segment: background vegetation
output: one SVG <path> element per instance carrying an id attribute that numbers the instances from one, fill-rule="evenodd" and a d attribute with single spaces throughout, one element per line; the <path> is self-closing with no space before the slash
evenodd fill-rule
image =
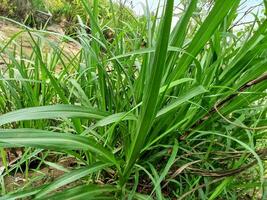
<path id="1" fill-rule="evenodd" d="M 79 16 L 88 27 L 89 25 L 89 17 L 83 8 L 81 0 L 0 0 L 0 15 L 14 19 L 28 26 L 39 29 L 44 29 L 48 26 L 52 24 L 60 24 L 65 32 L 66 35 L 75 36 L 78 28 L 78 20 L 77 16 Z M 104 21 L 102 23 L 107 23 L 110 27 L 114 27 L 114 24 L 112 24 L 112 12 L 116 13 L 122 21 L 128 21 L 135 20 L 130 16 L 134 15 L 133 12 L 122 4 L 113 4 L 112 8 L 109 5 L 110 2 L 107 0 L 101 0 L 98 9 L 98 18 Z M 88 2 L 93 3 L 93 1 L 91 0 Z"/>
<path id="2" fill-rule="evenodd" d="M 0 142 L 2 163 L 1 172 L 1 199 L 210 199 L 266 199 L 265 161 L 267 153 L 266 145 L 267 115 L 266 101 L 267 77 L 266 47 L 267 43 L 267 24 L 266 17 L 260 19 L 256 16 L 252 24 L 244 31 L 234 31 L 233 27 L 241 1 L 228 0 L 211 2 L 205 14 L 202 13 L 202 1 L 183 1 L 180 20 L 171 29 L 174 4 L 173 0 L 167 0 L 161 17 L 159 12 L 152 14 L 148 9 L 143 17 L 138 17 L 128 12 L 124 19 L 116 11 L 116 5 L 107 3 L 104 7 L 108 12 L 107 17 L 100 17 L 103 7 L 102 1 L 95 0 L 90 2 L 82 0 L 77 5 L 75 0 L 68 5 L 80 7 L 74 10 L 78 14 L 75 38 L 44 30 L 35 30 L 20 23 L 21 30 L 7 41 L 0 44 L 1 69 L 0 74 Z M 76 53 L 69 53 L 62 45 L 50 40 L 48 36 L 54 36 L 59 40 L 75 44 L 79 47 Z M 30 38 L 31 52 L 26 53 L 20 42 L 20 35 L 26 35 Z M 107 38 L 105 33 L 106 27 L 112 27 L 112 38 Z M 12 187 L 7 187 L 10 182 L 10 177 L 14 177 Z M 61 8 L 53 13 L 66 12 Z M 10 159 L 10 155 L 15 155 L 16 159 Z M 21 176 L 20 182 L 15 180 Z"/>

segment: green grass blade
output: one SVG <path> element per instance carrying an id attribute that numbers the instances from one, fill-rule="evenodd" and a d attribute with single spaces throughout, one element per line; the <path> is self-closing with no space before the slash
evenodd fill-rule
<path id="1" fill-rule="evenodd" d="M 108 116 L 100 120 L 94 125 L 93 124 L 93 128 L 106 126 L 113 123 L 120 121 L 136 121 L 137 119 L 135 115 L 123 112 L 124 113 L 119 113 Z"/>
<path id="2" fill-rule="evenodd" d="M 36 194 L 43 188 L 46 186 L 44 184 L 43 186 L 35 188 L 27 189 L 28 190 L 23 190 L 23 191 L 10 194 L 4 195 L 0 197 L 0 200 L 10 200 L 25 199 L 30 198 Z"/>
<path id="3" fill-rule="evenodd" d="M 36 148 L 57 150 L 61 151 L 68 150 L 80 150 L 91 151 L 95 153 L 100 158 L 106 162 L 107 160 L 114 164 L 118 164 L 113 154 L 107 149 L 100 145 L 94 140 L 87 137 L 79 136 L 70 134 L 58 133 L 47 131 L 32 129 L 0 129 L 0 147 L 8 148 L 25 146 L 26 147 L 32 147 Z"/>
<path id="4" fill-rule="evenodd" d="M 190 99 L 199 95 L 207 92 L 207 91 L 203 86 L 199 86 L 187 91 L 187 93 L 186 94 L 179 96 L 177 100 L 174 101 L 165 107 L 163 108 L 158 112 L 156 117 L 159 118 L 164 115 L 169 113 L 170 112 L 174 110 L 179 106 Z"/>
<path id="5" fill-rule="evenodd" d="M 188 82 L 192 81 L 191 82 L 195 80 L 191 78 L 183 78 L 172 82 L 168 85 L 162 86 L 160 89 L 160 93 L 162 93 L 166 92 L 166 90 L 172 89 L 174 87 L 180 84 Z"/>
<path id="6" fill-rule="evenodd" d="M 176 140 L 174 145 L 172 151 L 170 158 L 169 158 L 167 163 L 165 167 L 162 172 L 158 178 L 159 179 L 156 179 L 155 185 L 153 190 L 152 193 L 159 188 L 161 183 L 165 177 L 166 177 L 170 170 L 172 166 L 175 162 L 178 151 L 178 147 L 179 148 L 177 140 Z"/>
<path id="7" fill-rule="evenodd" d="M 42 197 L 43 197 L 49 193 L 58 189 L 61 187 L 73 182 L 74 182 L 92 173 L 97 172 L 109 166 L 109 164 L 97 163 L 94 164 L 87 167 L 71 171 L 72 172 L 67 173 L 44 188 L 34 196 L 38 199 Z"/>
<path id="8" fill-rule="evenodd" d="M 109 197 L 115 198 L 110 195 L 108 195 L 109 193 L 114 192 L 118 190 L 116 187 L 107 185 L 99 186 L 101 185 L 84 185 L 76 187 L 75 187 L 66 191 L 57 193 L 53 195 L 51 195 L 40 199 L 46 200 L 44 199 L 55 200 L 61 199 L 68 200 L 79 200 L 83 199 L 94 200 L 101 199 L 105 200 L 106 199 L 110 199 Z"/>
<path id="9" fill-rule="evenodd" d="M 158 97 L 166 59 L 167 55 L 167 51 L 171 26 L 173 10 L 173 6 L 174 2 L 173 0 L 168 0 L 167 2 L 163 20 L 161 22 L 161 26 L 159 38 L 157 42 L 155 56 L 154 54 L 153 61 L 151 64 L 151 75 L 147 74 L 149 77 L 148 83 L 145 89 L 145 92 L 143 98 L 143 102 L 141 110 L 142 110 L 137 129 L 137 131 L 134 135 L 134 139 L 130 148 L 130 153 L 127 159 L 127 162 L 125 170 L 125 178 L 127 178 L 133 165 L 137 159 L 145 143 L 145 140 L 151 127 L 156 112 L 157 104 Z"/>
<path id="10" fill-rule="evenodd" d="M 102 119 L 107 116 L 108 116 L 108 112 L 102 112 L 91 108 L 79 106 L 71 105 L 50 105 L 52 106 L 47 106 L 35 107 L 27 108 L 11 112 L 0 116 L 0 126 L 9 123 L 19 121 L 45 119 L 66 118 L 81 118 L 98 119 Z"/>

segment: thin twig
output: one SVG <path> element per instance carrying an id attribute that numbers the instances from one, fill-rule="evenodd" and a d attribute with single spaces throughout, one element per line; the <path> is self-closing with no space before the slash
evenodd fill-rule
<path id="1" fill-rule="evenodd" d="M 200 125 L 210 118 L 212 115 L 214 113 L 224 106 L 227 103 L 233 99 L 241 93 L 239 92 L 243 92 L 251 87 L 260 83 L 266 80 L 267 80 L 267 73 L 264 73 L 264 74 L 256 79 L 253 80 L 248 82 L 239 88 L 237 93 L 233 94 L 229 96 L 225 99 L 219 102 L 215 103 L 216 107 L 214 106 L 203 118 L 199 120 L 194 124 L 192 126 L 190 129 L 191 130 L 193 130 Z M 190 135 L 192 131 L 188 131 L 190 132 L 187 132 L 180 137 L 180 140 L 184 140 Z"/>
<path id="2" fill-rule="evenodd" d="M 249 9 L 245 11 L 243 15 L 228 29 L 230 30 L 237 26 L 237 24 L 238 24 L 249 14 L 256 8 L 262 5 L 262 3 L 259 4 L 251 7 Z"/>
<path id="3" fill-rule="evenodd" d="M 243 129 L 252 130 L 262 130 L 267 129 L 267 126 L 257 127 L 251 128 L 253 127 L 248 127 L 244 125 L 240 125 L 231 121 L 224 116 L 222 115 L 224 114 L 220 113 L 216 105 L 215 104 L 214 108 L 216 111 L 220 116 L 221 117 L 227 122 L 235 126 Z"/>
<path id="4" fill-rule="evenodd" d="M 194 161 L 187 163 L 184 165 L 178 168 L 171 176 L 162 187 L 163 188 L 164 188 L 168 185 L 169 181 L 169 180 L 173 179 L 183 172 L 183 171 L 191 165 L 192 165 L 196 163 L 201 162 L 201 160 L 198 160 Z"/>
<path id="5" fill-rule="evenodd" d="M 225 179 L 225 178 L 230 175 L 229 174 L 225 174 L 223 174 L 228 176 L 226 176 L 220 177 L 211 181 L 208 183 L 200 185 L 189 191 L 185 193 L 181 196 L 177 199 L 179 200 L 182 200 L 183 199 L 192 193 L 202 188 L 207 187 L 207 186 L 218 182 Z M 245 170 L 255 165 L 255 162 L 257 163 L 257 161 L 252 161 L 254 162 L 252 162 L 245 166 L 238 169 L 233 170 L 230 172 L 234 175 L 236 173 L 240 173 Z M 260 156 L 266 156 L 267 154 L 267 148 L 261 150 L 259 150 L 258 153 L 262 155 Z M 225 173 L 225 171 L 223 172 Z"/>
<path id="6" fill-rule="evenodd" d="M 241 173 L 252 167 L 257 164 L 257 160 L 255 160 L 250 163 L 246 165 L 239 168 L 230 170 L 212 171 L 204 170 L 196 168 L 188 167 L 187 170 L 189 170 L 191 174 L 192 173 L 202 176 L 207 177 L 227 177 L 236 175 Z"/>

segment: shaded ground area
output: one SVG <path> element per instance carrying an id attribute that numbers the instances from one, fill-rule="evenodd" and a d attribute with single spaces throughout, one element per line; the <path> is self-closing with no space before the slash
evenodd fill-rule
<path id="1" fill-rule="evenodd" d="M 50 183 L 70 170 L 72 170 L 77 164 L 77 160 L 71 157 L 64 157 L 60 159 L 55 163 L 52 164 L 50 162 L 51 166 L 47 165 L 40 165 L 40 167 L 38 167 L 39 162 L 34 161 L 28 166 L 33 169 L 28 169 L 28 170 L 22 166 L 17 172 L 17 170 L 13 170 L 13 171 L 8 174 L 10 175 L 5 176 L 4 181 L 6 192 L 16 191 L 29 186 L 35 188 L 43 185 L 47 183 Z M 81 183 L 81 181 L 77 181 L 73 183 L 71 184 L 73 185 L 77 185 Z M 4 168 L 0 166 L 1 170 Z M 15 159 L 18 161 L 19 163 L 19 159 Z M 55 165 L 54 168 L 52 165 Z M 44 162 L 48 163 L 47 161 Z M 16 163 L 13 164 L 16 165 Z"/>

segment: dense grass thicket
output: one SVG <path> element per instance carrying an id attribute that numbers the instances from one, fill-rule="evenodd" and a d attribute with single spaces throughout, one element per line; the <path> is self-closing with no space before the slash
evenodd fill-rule
<path id="1" fill-rule="evenodd" d="M 101 1 L 80 0 L 84 15 L 89 21 L 90 28 L 84 17 L 77 17 L 77 36 L 74 38 L 43 30 L 35 30 L 21 24 L 21 32 L 16 33 L 8 41 L 0 43 L 0 57 L 1 61 L 0 76 L 0 146 L 2 162 L 1 173 L 1 200 L 26 199 L 104 199 L 159 199 L 211 199 L 267 199 L 265 161 L 267 157 L 266 137 L 267 123 L 267 21 L 265 16 L 261 20 L 255 16 L 255 21 L 244 31 L 234 32 L 232 26 L 234 24 L 240 4 L 240 0 L 218 0 L 212 3 L 206 16 L 201 16 L 198 0 L 184 1 L 184 10 L 176 25 L 172 28 L 174 0 L 166 0 L 162 16 L 157 11 L 152 15 L 148 9 L 144 17 L 128 16 L 129 20 L 121 17 L 114 8 L 114 4 L 107 4 L 110 16 L 109 20 L 104 20 L 100 17 Z M 59 40 L 75 43 L 78 47 L 78 54 L 65 51 L 64 46 L 48 39 L 48 35 L 56 36 Z M 6 187 L 8 177 L 23 174 L 24 183 L 11 190 Z M 61 171 L 62 175 L 52 180 L 41 170 L 47 167 Z M 26 53 L 20 43 L 21 35 L 25 35 L 29 38 L 32 51 Z M 20 152 L 15 162 L 10 163 L 8 155 L 12 151 Z M 112 38 L 107 38 L 105 32 L 110 23 L 113 27 Z M 63 159 L 72 161 L 72 166 L 64 167 L 59 161 Z M 32 176 L 32 171 L 39 175 Z M 42 179 L 41 184 L 35 184 Z"/>

